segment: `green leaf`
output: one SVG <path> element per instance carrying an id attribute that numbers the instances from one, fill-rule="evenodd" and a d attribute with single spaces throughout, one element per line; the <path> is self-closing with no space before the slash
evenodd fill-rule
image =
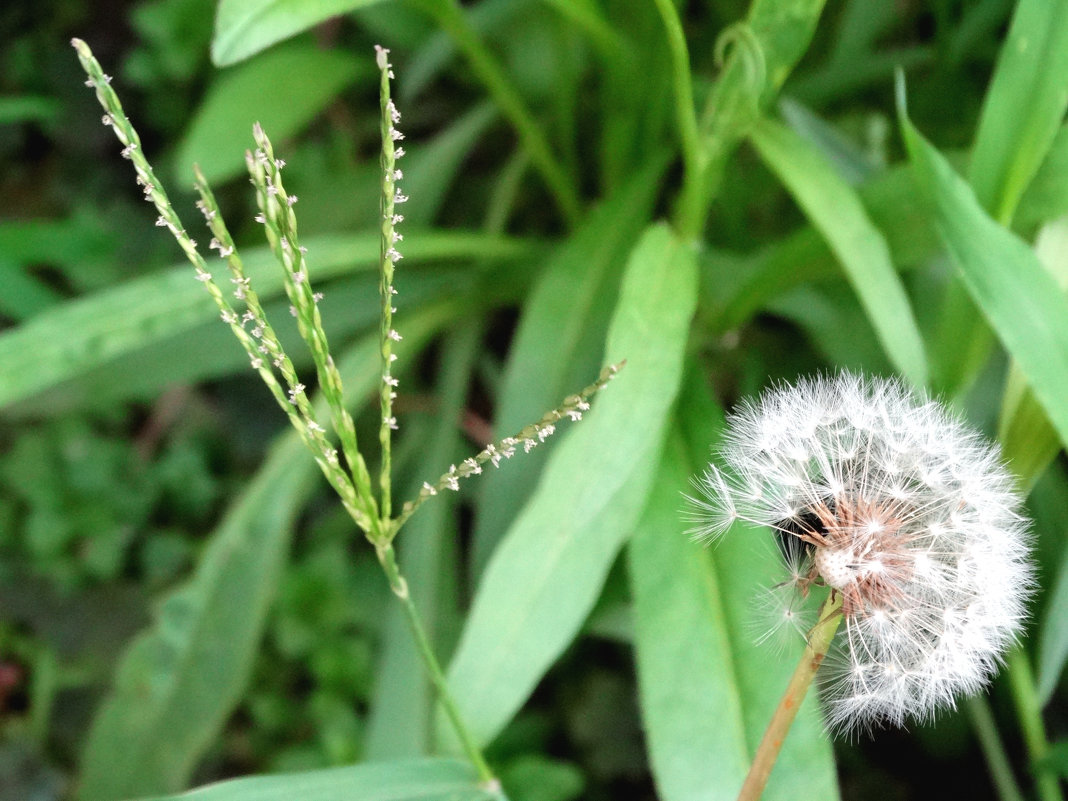
<path id="1" fill-rule="evenodd" d="M 421 759 L 359 765 L 291 774 L 259 776 L 226 781 L 178 795 L 147 799 L 143 801 L 332 801 L 491 801 L 498 796 L 479 788 L 477 775 L 470 766 L 460 761 L 447 759 Z"/>
<path id="2" fill-rule="evenodd" d="M 1054 582 L 1045 605 L 1045 610 L 1038 636 L 1036 691 L 1040 704 L 1044 706 L 1050 702 L 1056 689 L 1068 658 L 1068 554 L 1062 557 Z"/>
<path id="3" fill-rule="evenodd" d="M 186 130 L 176 154 L 176 171 L 181 177 L 191 173 L 192 166 L 197 163 L 210 183 L 225 181 L 245 173 L 244 152 L 252 146 L 251 126 L 258 121 L 275 141 L 281 141 L 295 134 L 325 108 L 340 91 L 358 78 L 370 78 L 375 72 L 370 54 L 363 58 L 347 52 L 322 50 L 309 42 L 301 42 L 274 50 L 221 75 L 209 89 Z"/>
<path id="4" fill-rule="evenodd" d="M 765 119 L 752 128 L 751 138 L 764 161 L 784 183 L 815 226 L 820 230 L 839 259 L 892 363 L 917 387 L 926 386 L 928 375 L 923 342 L 903 286 L 893 266 L 885 239 L 870 220 L 854 190 L 836 173 L 814 148 L 781 124 Z"/>
<path id="5" fill-rule="evenodd" d="M 500 777 L 511 801 L 571 801 L 581 796 L 584 785 L 584 778 L 582 773 L 576 766 L 539 755 L 524 755 L 511 761 L 500 770 Z"/>
<path id="6" fill-rule="evenodd" d="M 111 801 L 156 792 L 182 789 L 202 752 L 218 732 L 243 691 L 288 547 L 291 525 L 314 467 L 297 436 L 289 435 L 277 448 L 210 540 L 193 580 L 163 601 L 154 629 L 138 637 L 121 661 L 114 690 L 95 717 L 83 759 L 78 799 L 82 801 Z"/>
<path id="7" fill-rule="evenodd" d="M 377 0 L 220 0 L 216 17 L 215 33 L 211 49 L 212 60 L 218 66 L 225 66 L 245 59 L 280 41 L 303 31 L 327 19 L 377 2 Z"/>
<path id="8" fill-rule="evenodd" d="M 784 570 L 772 532 L 738 524 L 711 548 L 693 543 L 683 530 L 683 494 L 693 493 L 688 478 L 705 469 L 710 447 L 718 441 L 723 427 L 723 413 L 712 399 L 698 369 L 690 368 L 678 407 L 679 425 L 667 443 L 657 480 L 644 514 L 630 542 L 628 564 L 634 603 L 639 690 L 652 767 L 660 797 L 665 801 L 713 801 L 736 797 L 751 759 L 804 647 L 801 636 L 777 645 L 755 642 L 763 631 L 758 594 L 783 579 Z M 803 786 L 805 798 L 833 799 L 838 797 L 833 751 L 823 731 L 814 692 L 810 693 L 787 737 L 763 798 L 767 801 L 792 801 Z"/>
<path id="9" fill-rule="evenodd" d="M 1037 226 L 1068 213 L 1068 124 L 1059 129 L 1041 166 L 1022 197 L 1015 218 L 1017 230 L 1027 232 L 1034 230 Z"/>
<path id="10" fill-rule="evenodd" d="M 1068 300 L 1028 245 L 988 217 L 973 192 L 909 121 L 904 104 L 904 86 L 899 84 L 899 117 L 903 135 L 919 188 L 933 203 L 938 229 L 947 248 L 959 269 L 968 291 L 1012 357 L 1018 362 L 1034 393 L 1064 443 L 1068 442 L 1068 335 Z"/>
<path id="11" fill-rule="evenodd" d="M 0 334 L 0 407 L 16 402 L 130 352 L 181 333 L 217 317 L 218 311 L 207 292 L 194 278 L 187 265 L 157 273 L 64 304 L 39 315 L 16 328 Z M 411 235 L 405 243 L 406 264 L 439 259 L 510 259 L 526 254 L 528 246 L 513 240 L 479 234 L 425 232 Z M 379 233 L 327 237 L 308 240 L 313 280 L 320 282 L 354 269 L 375 269 L 379 256 Z M 261 298 L 266 301 L 283 293 L 283 274 L 267 247 L 245 251 L 246 271 Z"/>
<path id="12" fill-rule="evenodd" d="M 648 165 L 591 213 L 579 231 L 555 250 L 527 298 L 510 352 L 502 389 L 499 394 L 494 428 L 497 438 L 511 435 L 555 406 L 563 396 L 586 384 L 599 369 L 604 336 L 618 291 L 621 271 L 641 229 L 647 224 L 663 168 L 663 159 Z M 474 537 L 474 573 L 480 574 L 492 552 L 532 490 L 548 454 L 539 449 L 508 465 L 508 470 L 493 471 L 481 477 L 479 506 Z"/>
<path id="13" fill-rule="evenodd" d="M 641 707 L 648 748 L 659 797 L 665 801 L 711 801 L 736 797 L 746 774 L 750 758 L 746 740 L 741 698 L 719 581 L 706 549 L 690 540 L 680 526 L 684 494 L 693 491 L 688 479 L 702 468 L 691 464 L 677 430 L 666 444 L 660 470 L 644 514 L 631 539 L 628 563 L 634 604 L 635 640 Z"/>
<path id="14" fill-rule="evenodd" d="M 1044 159 L 1063 120 L 1068 103 L 1068 0 L 1019 0 L 1007 38 L 1002 46 L 994 75 L 985 99 L 973 152 L 969 178 L 979 203 L 1004 225 L 1010 222 L 1021 197 Z"/>
<path id="15" fill-rule="evenodd" d="M 695 305 L 696 269 L 693 251 L 678 241 L 665 225 L 648 227 L 632 253 L 607 338 L 606 361 L 628 360 L 624 370 L 596 401 L 587 418 L 555 446 L 535 494 L 526 505 L 493 556 L 485 572 L 448 675 L 463 718 L 479 741 L 490 741 L 522 705 L 545 672 L 576 635 L 597 598 L 611 564 L 641 510 L 654 475 L 665 423 L 679 384 L 682 358 Z"/>
<path id="16" fill-rule="evenodd" d="M 1025 488 L 1031 488 L 1061 448 L 1057 434 L 1032 391 L 1028 387 L 1026 378 L 1014 363 L 1009 370 L 1003 395 L 998 437 L 1002 444 L 1004 457 L 1009 461 Z M 1034 248 L 1040 263 L 1054 278 L 1063 293 L 1068 292 L 1068 219 L 1063 218 L 1049 223 L 1040 230 Z"/>

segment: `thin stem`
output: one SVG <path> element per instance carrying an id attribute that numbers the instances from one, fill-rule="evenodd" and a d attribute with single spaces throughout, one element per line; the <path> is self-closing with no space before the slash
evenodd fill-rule
<path id="1" fill-rule="evenodd" d="M 1029 760 L 1032 766 L 1039 764 L 1048 756 L 1049 745 L 1041 715 L 1040 705 L 1035 689 L 1035 685 L 1030 660 L 1023 649 L 1017 645 L 1007 656 L 1009 682 L 1028 753 Z M 1036 771 L 1035 784 L 1038 797 L 1043 801 L 1064 801 L 1058 776 L 1051 770 Z"/>
<path id="2" fill-rule="evenodd" d="M 967 699 L 966 707 L 990 773 L 1001 801 L 1024 801 L 1024 797 L 1017 783 L 987 700 L 982 695 Z"/>
<path id="3" fill-rule="evenodd" d="M 476 75 L 486 86 L 494 100 L 517 131 L 523 146 L 529 153 L 534 167 L 540 173 L 569 227 L 575 227 L 580 218 L 581 204 L 573 183 L 554 156 L 547 140 L 519 94 L 506 77 L 501 67 L 469 24 L 456 0 L 420 0 L 419 5 L 432 15 L 466 57 Z"/>
<path id="4" fill-rule="evenodd" d="M 801 659 L 775 711 L 755 754 L 750 770 L 737 797 L 738 801 L 757 801 L 762 794 L 787 734 L 808 689 L 825 656 L 841 620 L 842 597 L 839 592 L 832 591 L 820 609 L 819 620 L 808 633 L 806 646 Z"/>
<path id="5" fill-rule="evenodd" d="M 685 172 L 683 185 L 679 200 L 676 225 L 688 229 L 679 231 L 685 238 L 697 238 L 700 233 L 700 217 L 694 213 L 694 207 L 700 205 L 703 168 L 703 159 L 699 138 L 698 125 L 694 101 L 688 50 L 682 25 L 676 9 L 671 0 L 654 0 L 665 27 L 669 49 L 672 59 L 672 74 L 676 122 L 678 126 Z"/>
<path id="6" fill-rule="evenodd" d="M 473 735 L 466 726 L 449 688 L 443 671 L 436 658 L 409 591 L 407 583 L 400 571 L 392 545 L 386 544 L 376 547 L 376 552 L 393 592 L 402 602 L 411 631 L 439 698 L 459 738 L 466 755 L 477 771 L 485 788 L 494 790 L 499 788 L 499 783 L 481 752 Z"/>

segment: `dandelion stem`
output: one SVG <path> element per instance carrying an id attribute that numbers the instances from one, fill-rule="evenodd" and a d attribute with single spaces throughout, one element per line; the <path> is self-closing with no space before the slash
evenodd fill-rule
<path id="1" fill-rule="evenodd" d="M 757 801 L 762 794 L 786 736 L 808 689 L 825 656 L 842 617 L 842 597 L 840 593 L 832 591 L 820 609 L 820 618 L 807 635 L 807 643 L 800 661 L 775 711 L 755 754 L 750 769 L 736 801 Z"/>
<path id="2" fill-rule="evenodd" d="M 473 735 L 467 727 L 449 688 L 443 671 L 436 657 L 409 591 L 407 583 L 400 571 L 395 552 L 391 544 L 376 545 L 377 557 L 385 572 L 392 590 L 402 603 L 411 631 L 441 703 L 458 736 L 466 755 L 477 771 L 484 786 L 488 788 L 499 788 L 499 783 L 481 752 Z"/>

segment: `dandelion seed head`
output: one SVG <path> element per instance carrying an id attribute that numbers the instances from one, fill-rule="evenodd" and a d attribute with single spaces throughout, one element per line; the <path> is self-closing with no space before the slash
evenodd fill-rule
<path id="1" fill-rule="evenodd" d="M 693 536 L 712 541 L 739 520 L 773 529 L 787 564 L 788 576 L 763 603 L 777 610 L 773 629 L 800 630 L 795 606 L 781 595 L 803 600 L 812 585 L 824 584 L 842 596 L 843 630 L 837 637 L 820 676 L 830 728 L 846 732 L 927 719 L 985 684 L 1019 633 L 1033 584 L 1026 521 L 1020 514 L 1021 499 L 995 448 L 933 401 L 915 395 L 898 382 L 844 373 L 771 389 L 755 402 L 744 403 L 729 419 L 717 460 L 696 483 L 689 510 Z"/>

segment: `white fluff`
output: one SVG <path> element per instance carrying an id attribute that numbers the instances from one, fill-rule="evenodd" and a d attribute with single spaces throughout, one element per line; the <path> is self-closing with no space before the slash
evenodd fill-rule
<path id="1" fill-rule="evenodd" d="M 1020 513 L 1021 499 L 995 448 L 933 401 L 914 396 L 899 382 L 844 373 L 775 388 L 732 414 L 720 453 L 723 470 L 711 465 L 701 481 L 693 509 L 699 537 L 712 541 L 739 519 L 776 529 L 785 542 L 798 543 L 787 580 L 803 595 L 813 583 L 826 584 L 843 595 L 844 625 L 821 675 L 830 727 L 845 732 L 930 718 L 937 709 L 954 706 L 956 697 L 979 690 L 994 672 L 1002 655 L 1018 636 L 1033 583 L 1026 522 Z"/>

